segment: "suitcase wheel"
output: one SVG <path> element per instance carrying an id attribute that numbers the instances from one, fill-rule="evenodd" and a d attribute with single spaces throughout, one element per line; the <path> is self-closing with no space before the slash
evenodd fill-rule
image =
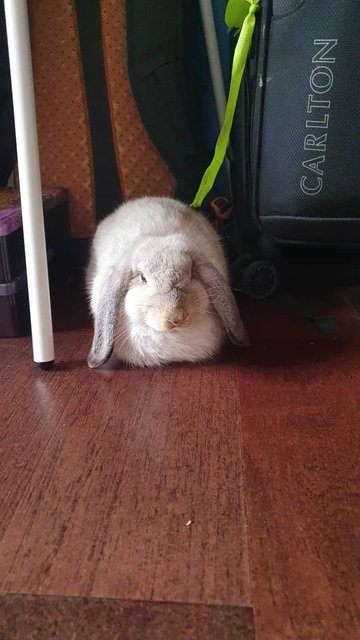
<path id="1" fill-rule="evenodd" d="M 276 268 L 271 262 L 264 260 L 254 260 L 243 267 L 240 276 L 240 287 L 242 291 L 252 299 L 257 300 L 266 298 L 272 295 L 276 290 L 278 286 L 278 272 Z"/>

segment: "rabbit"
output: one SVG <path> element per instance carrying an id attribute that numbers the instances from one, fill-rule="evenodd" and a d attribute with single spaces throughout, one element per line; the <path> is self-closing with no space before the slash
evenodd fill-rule
<path id="1" fill-rule="evenodd" d="M 229 284 L 227 265 L 218 235 L 203 215 L 182 202 L 166 197 L 143 197 L 123 204 L 99 224 L 92 243 L 86 279 L 91 312 L 94 318 L 94 330 L 93 343 L 87 361 L 90 368 L 96 368 L 105 364 L 112 354 L 129 365 L 141 367 L 156 367 L 172 362 L 199 362 L 211 358 L 220 350 L 226 334 L 237 345 L 248 345 L 248 338 Z"/>

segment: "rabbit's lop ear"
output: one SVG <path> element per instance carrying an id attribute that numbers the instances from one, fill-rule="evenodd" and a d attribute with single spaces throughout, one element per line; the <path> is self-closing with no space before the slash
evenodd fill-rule
<path id="1" fill-rule="evenodd" d="M 195 273 L 205 286 L 213 307 L 221 320 L 225 330 L 231 341 L 233 343 L 239 346 L 250 346 L 250 341 L 239 313 L 239 311 L 233 293 L 226 279 L 213 265 L 207 263 L 205 264 L 199 264 L 195 266 Z"/>
<path id="2" fill-rule="evenodd" d="M 96 368 L 106 363 L 109 359 L 112 353 L 114 346 L 119 307 L 121 302 L 124 298 L 128 289 L 130 275 L 127 273 L 122 273 L 118 271 L 112 270 L 102 282 L 101 291 L 95 314 L 94 330 L 94 334 L 92 347 L 87 359 L 88 366 L 91 368 Z"/>

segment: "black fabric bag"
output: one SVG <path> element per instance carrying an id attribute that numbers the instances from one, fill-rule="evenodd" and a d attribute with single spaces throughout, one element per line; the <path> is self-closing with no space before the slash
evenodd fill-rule
<path id="1" fill-rule="evenodd" d="M 193 23 L 200 18 L 197 0 L 158 0 L 151 5 L 151 11 L 147 0 L 126 0 L 128 71 L 134 97 L 143 122 L 151 139 L 177 180 L 177 197 L 186 201 L 192 200 L 203 173 L 210 159 L 200 140 L 197 107 L 197 90 L 196 75 L 192 58 L 191 38 L 193 34 Z"/>
<path id="2" fill-rule="evenodd" d="M 360 246 L 360 0 L 263 0 L 240 97 L 233 130 L 234 170 L 234 185 L 240 228 L 250 237 L 255 226 L 280 243 L 302 243 L 308 245 Z"/>
<path id="3" fill-rule="evenodd" d="M 0 186 L 4 188 L 7 184 L 15 164 L 16 158 L 16 146 L 11 87 L 6 31 L 4 4 L 3 0 L 0 0 Z"/>

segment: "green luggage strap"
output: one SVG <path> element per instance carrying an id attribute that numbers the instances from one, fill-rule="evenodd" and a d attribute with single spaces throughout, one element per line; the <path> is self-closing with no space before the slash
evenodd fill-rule
<path id="1" fill-rule="evenodd" d="M 240 29 L 238 41 L 235 48 L 231 74 L 231 79 L 227 104 L 224 119 L 215 147 L 214 155 L 202 178 L 200 185 L 191 206 L 197 208 L 201 206 L 205 198 L 212 188 L 225 157 L 227 149 L 239 92 L 242 79 L 250 47 L 255 24 L 255 14 L 259 8 L 260 0 L 229 0 L 225 14 L 225 20 L 228 27 Z"/>

